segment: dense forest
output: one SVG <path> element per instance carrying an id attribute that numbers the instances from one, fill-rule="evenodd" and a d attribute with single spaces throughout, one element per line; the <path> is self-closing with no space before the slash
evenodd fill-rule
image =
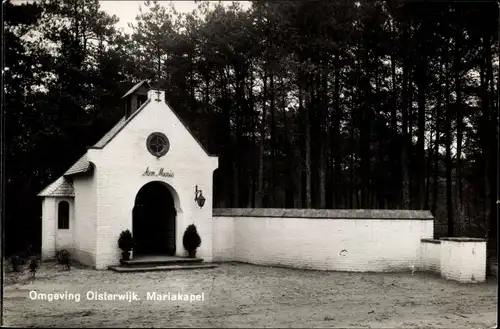
<path id="1" fill-rule="evenodd" d="M 498 8 L 496 3 L 372 1 L 254 1 L 247 11 L 237 4 L 198 1 L 198 9 L 191 13 L 179 13 L 167 2 L 144 2 L 129 35 L 116 27 L 117 19 L 100 10 L 98 0 L 40 0 L 25 5 L 4 0 L 4 85 L 6 177 L 6 253 L 31 245 L 40 249 L 41 201 L 36 195 L 45 186 L 57 178 L 124 115 L 120 97 L 136 82 L 146 79 L 165 88 L 168 101 L 210 152 L 218 155 L 220 164 L 214 175 L 214 207 L 429 209 L 436 218 L 436 235 L 488 237 L 491 246 L 496 245 L 497 192 L 498 52 Z"/>

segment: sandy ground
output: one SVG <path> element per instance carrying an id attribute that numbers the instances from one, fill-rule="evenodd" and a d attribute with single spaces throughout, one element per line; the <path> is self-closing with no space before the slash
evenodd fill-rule
<path id="1" fill-rule="evenodd" d="M 163 272 L 133 273 L 118 273 L 73 267 L 69 273 L 52 264 L 43 264 L 34 281 L 26 274 L 6 273 L 4 281 L 4 326 L 54 327 L 265 327 L 420 328 L 424 327 L 441 328 L 491 328 L 496 324 L 497 312 L 497 282 L 494 278 L 483 284 L 460 284 L 447 281 L 435 275 L 423 273 L 384 274 L 326 272 L 264 267 L 242 264 L 226 263 L 215 269 Z M 136 292 L 141 301 L 102 301 L 86 300 L 87 291 L 115 293 Z M 146 300 L 147 292 L 203 294 L 204 301 L 162 301 Z M 29 295 L 32 290 L 42 293 L 81 293 L 81 301 L 64 301 L 30 300 Z"/>

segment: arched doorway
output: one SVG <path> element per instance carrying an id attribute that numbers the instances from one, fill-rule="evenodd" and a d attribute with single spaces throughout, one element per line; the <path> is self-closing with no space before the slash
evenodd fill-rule
<path id="1" fill-rule="evenodd" d="M 136 245 L 134 251 L 134 255 L 175 255 L 176 247 L 176 238 L 175 234 L 176 226 L 176 211 L 173 197 L 167 186 L 161 182 L 150 182 L 143 186 L 136 195 L 135 204 L 133 210 L 133 234 Z"/>

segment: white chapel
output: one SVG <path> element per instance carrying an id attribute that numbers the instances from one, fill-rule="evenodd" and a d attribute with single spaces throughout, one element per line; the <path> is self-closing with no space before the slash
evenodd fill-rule
<path id="1" fill-rule="evenodd" d="M 203 241 L 196 255 L 208 262 L 212 262 L 212 239 L 213 235 L 212 210 L 213 173 L 218 167 L 218 157 L 209 155 L 165 100 L 165 92 L 151 87 L 146 81 L 141 81 L 124 95 L 125 113 L 122 119 L 94 145 L 88 148 L 85 154 L 59 178 L 38 194 L 42 197 L 42 259 L 54 258 L 57 251 L 63 249 L 70 251 L 73 258 L 84 264 L 100 269 L 119 263 L 121 252 L 117 243 L 120 232 L 128 229 L 132 232 L 136 245 L 132 255 L 156 255 L 187 256 L 181 240 L 187 225 L 195 224 Z"/>

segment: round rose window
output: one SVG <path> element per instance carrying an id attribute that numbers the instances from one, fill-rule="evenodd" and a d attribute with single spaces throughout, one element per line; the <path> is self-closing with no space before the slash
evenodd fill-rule
<path id="1" fill-rule="evenodd" d="M 162 133 L 157 132 L 151 133 L 147 139 L 147 148 L 150 153 L 155 156 L 158 157 L 164 156 L 169 150 L 170 146 L 168 138 Z"/>

